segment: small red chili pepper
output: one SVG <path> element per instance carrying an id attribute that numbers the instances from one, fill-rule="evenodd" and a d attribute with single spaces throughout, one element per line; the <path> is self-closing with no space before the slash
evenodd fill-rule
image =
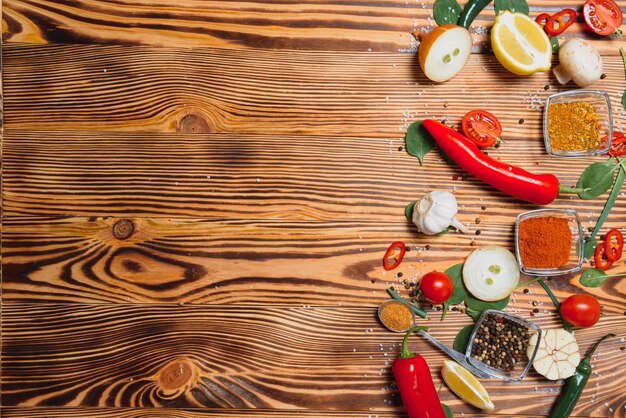
<path id="1" fill-rule="evenodd" d="M 392 366 L 392 372 L 404 406 L 409 418 L 446 418 L 427 363 L 423 357 L 418 354 L 411 353 L 408 347 L 408 337 L 414 332 L 418 330 L 429 330 L 421 325 L 408 330 L 404 337 L 402 345 L 402 351 L 398 359 L 395 360 Z"/>
<path id="2" fill-rule="evenodd" d="M 605 235 L 604 248 L 605 246 L 604 252 L 607 260 L 611 262 L 617 261 L 621 258 L 623 250 L 624 243 L 624 239 L 622 233 L 618 230 L 612 229 Z"/>
<path id="3" fill-rule="evenodd" d="M 613 261 L 608 260 L 606 256 L 605 245 L 598 245 L 595 250 L 594 257 L 595 267 L 600 270 L 605 271 L 612 267 Z"/>
<path id="4" fill-rule="evenodd" d="M 388 271 L 397 268 L 401 263 L 406 252 L 406 245 L 402 242 L 398 241 L 392 243 L 388 248 L 384 256 L 383 261 L 383 265 L 384 269 Z M 396 250 L 399 250 L 398 254 L 396 254 Z M 393 258 L 393 262 L 389 261 Z"/>
<path id="5" fill-rule="evenodd" d="M 544 29 L 549 36 L 554 36 L 558 35 L 562 33 L 570 26 L 575 22 L 576 18 L 576 12 L 572 9 L 565 9 L 549 17 L 546 22 Z"/>
<path id="6" fill-rule="evenodd" d="M 536 17 L 536 23 L 543 27 L 545 26 L 545 24 L 550 17 L 551 15 L 547 13 L 542 13 Z"/>
<path id="7" fill-rule="evenodd" d="M 557 178 L 551 174 L 544 174 L 536 175 L 514 166 L 493 159 L 483 154 L 477 146 L 458 132 L 434 120 L 423 120 L 423 126 L 431 135 L 441 150 L 464 170 L 501 191 L 522 200 L 542 205 L 551 203 L 557 196 L 559 191 L 572 192 L 568 188 L 560 186 Z"/>
<path id="8" fill-rule="evenodd" d="M 626 137 L 623 133 L 619 132 L 613 132 L 611 144 L 610 148 L 608 152 L 609 156 L 617 157 L 626 155 Z M 603 142 L 605 146 L 608 140 L 608 136 L 603 138 Z"/>

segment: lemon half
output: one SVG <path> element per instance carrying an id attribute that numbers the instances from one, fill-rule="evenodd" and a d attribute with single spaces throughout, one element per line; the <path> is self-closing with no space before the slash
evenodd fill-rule
<path id="1" fill-rule="evenodd" d="M 528 75 L 538 72 L 548 71 L 551 66 L 552 47 L 549 38 L 541 27 L 527 15 L 505 11 L 497 16 L 491 32 L 491 40 L 494 53 L 501 64 L 508 70 L 518 75 Z"/>

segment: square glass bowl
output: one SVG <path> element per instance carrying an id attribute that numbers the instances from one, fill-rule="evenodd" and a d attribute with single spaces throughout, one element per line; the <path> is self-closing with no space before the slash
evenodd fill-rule
<path id="1" fill-rule="evenodd" d="M 529 370 L 536 355 L 542 335 L 542 331 L 540 327 L 515 315 L 496 310 L 487 310 L 482 313 L 475 325 L 469 340 L 465 355 L 466 360 L 475 367 L 495 378 L 507 381 L 519 381 L 523 379 Z M 484 324 L 488 315 L 492 315 L 510 321 L 527 329 L 529 333 L 529 340 L 533 334 L 537 334 L 537 343 L 529 358 L 523 352 L 522 358 L 517 362 L 512 370 L 508 371 L 498 368 L 492 367 L 481 361 L 472 357 L 471 353 L 474 345 L 477 333 Z"/>
<path id="2" fill-rule="evenodd" d="M 583 250 L 584 238 L 580 221 L 578 214 L 575 210 L 547 209 L 540 209 L 522 213 L 517 216 L 515 227 L 515 242 L 516 256 L 521 272 L 528 275 L 549 276 L 553 276 L 575 272 L 582 268 L 583 258 Z M 565 264 L 557 268 L 532 268 L 524 266 L 520 252 L 520 223 L 528 219 L 538 217 L 554 217 L 566 219 L 572 235 L 571 240 L 569 258 Z"/>
<path id="3" fill-rule="evenodd" d="M 543 121 L 543 130 L 544 142 L 546 150 L 551 156 L 560 157 L 585 157 L 604 154 L 609 150 L 611 144 L 613 123 L 610 99 L 609 95 L 605 91 L 582 90 L 575 90 L 558 93 L 550 96 L 546 99 Z M 556 150 L 552 149 L 549 136 L 549 117 L 550 105 L 566 103 L 570 102 L 586 102 L 593 106 L 598 115 L 600 140 L 596 146 L 583 150 Z M 605 142 L 600 141 L 605 137 L 609 139 Z"/>

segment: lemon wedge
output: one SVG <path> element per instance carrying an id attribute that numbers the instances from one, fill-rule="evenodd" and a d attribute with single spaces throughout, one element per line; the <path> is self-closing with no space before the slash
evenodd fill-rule
<path id="1" fill-rule="evenodd" d="M 492 411 L 496 408 L 489 397 L 488 393 L 478 380 L 467 370 L 457 363 L 451 360 L 445 360 L 442 370 L 442 377 L 448 387 L 458 396 L 465 401 L 474 406 L 483 410 Z"/>
<path id="2" fill-rule="evenodd" d="M 518 75 L 528 75 L 538 72 L 548 71 L 551 66 L 552 47 L 549 38 L 541 27 L 527 15 L 505 11 L 497 16 L 491 32 L 491 40 L 494 53 L 499 62 L 508 70 Z"/>

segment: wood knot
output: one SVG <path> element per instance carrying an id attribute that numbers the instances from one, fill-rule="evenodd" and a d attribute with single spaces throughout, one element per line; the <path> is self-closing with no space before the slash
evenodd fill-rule
<path id="1" fill-rule="evenodd" d="M 207 121 L 202 117 L 196 114 L 192 113 L 188 114 L 181 119 L 179 125 L 179 131 L 183 133 L 190 134 L 198 134 L 211 133 L 211 128 Z"/>
<path id="2" fill-rule="evenodd" d="M 157 373 L 156 380 L 164 396 L 169 397 L 173 397 L 178 396 L 183 393 L 190 390 L 196 386 L 199 378 L 199 370 L 190 360 L 186 359 L 172 361 L 168 364 Z"/>
<path id="3" fill-rule="evenodd" d="M 112 230 L 113 234 L 117 239 L 124 240 L 128 238 L 133 234 L 134 230 L 134 226 L 133 222 L 127 219 L 123 219 L 118 221 L 113 225 Z"/>

